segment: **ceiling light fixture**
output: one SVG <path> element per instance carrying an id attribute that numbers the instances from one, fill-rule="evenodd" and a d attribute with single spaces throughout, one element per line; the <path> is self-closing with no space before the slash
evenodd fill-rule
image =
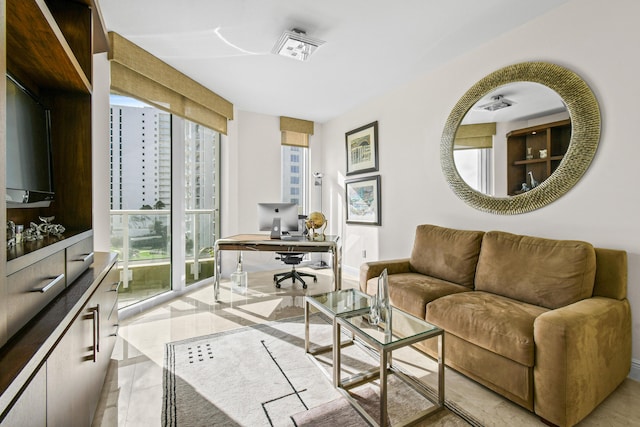
<path id="1" fill-rule="evenodd" d="M 288 57 L 302 61 L 307 61 L 313 52 L 320 46 L 326 42 L 307 36 L 305 31 L 294 28 L 293 30 L 284 32 L 280 37 L 278 41 L 273 48 L 272 53 Z"/>
<path id="2" fill-rule="evenodd" d="M 516 103 L 506 98 L 502 95 L 497 95 L 492 97 L 491 96 L 492 101 L 486 104 L 478 106 L 477 109 L 489 111 L 496 111 L 505 108 L 510 107 Z"/>

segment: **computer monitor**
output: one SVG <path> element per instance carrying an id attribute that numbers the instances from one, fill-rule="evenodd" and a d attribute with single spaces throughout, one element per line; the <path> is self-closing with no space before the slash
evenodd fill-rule
<path id="1" fill-rule="evenodd" d="M 294 203 L 258 203 L 258 221 L 260 231 L 271 231 L 271 238 L 280 239 L 283 231 L 298 231 L 298 206 Z"/>

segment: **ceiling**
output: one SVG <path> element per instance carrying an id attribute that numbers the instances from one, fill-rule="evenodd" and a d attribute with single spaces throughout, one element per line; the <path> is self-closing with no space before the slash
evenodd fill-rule
<path id="1" fill-rule="evenodd" d="M 458 56 L 568 1 L 560 0 L 317 0 L 97 0 L 108 31 L 115 31 L 233 103 L 240 110 L 279 116 L 284 115 L 322 123 L 342 114 L 358 105 L 429 72 Z M 311 37 L 326 41 L 306 62 L 272 54 L 271 50 L 284 30 L 302 29 Z"/>

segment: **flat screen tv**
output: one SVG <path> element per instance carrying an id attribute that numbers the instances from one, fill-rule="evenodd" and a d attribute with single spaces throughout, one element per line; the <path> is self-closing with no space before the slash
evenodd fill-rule
<path id="1" fill-rule="evenodd" d="M 50 111 L 22 85 L 11 76 L 7 74 L 6 105 L 6 203 L 8 208 L 47 207 L 54 198 L 50 133 Z"/>

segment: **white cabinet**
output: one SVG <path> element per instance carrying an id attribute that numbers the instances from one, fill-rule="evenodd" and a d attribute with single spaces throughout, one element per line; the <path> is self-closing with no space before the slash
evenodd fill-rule
<path id="1" fill-rule="evenodd" d="M 81 240 L 78 242 L 73 244 L 66 248 L 66 268 L 67 282 L 71 283 L 90 266 L 93 261 L 93 236 L 91 236 Z"/>
<path id="2" fill-rule="evenodd" d="M 117 329 L 117 302 L 118 270 L 112 268 L 74 320 L 70 327 L 47 360 L 47 425 L 54 426 L 85 427 L 91 425 L 115 342 Z"/>
<path id="3" fill-rule="evenodd" d="M 93 326 L 92 315 L 85 307 L 65 334 L 47 360 L 47 425 L 52 426 L 85 427 L 90 425 L 90 399 L 86 392 L 88 382 L 94 363 L 91 358 L 92 352 Z"/>
<path id="4" fill-rule="evenodd" d="M 0 424 L 0 427 L 33 426 L 45 426 L 47 421 L 46 416 L 46 365 L 41 367 L 20 396 L 10 411 Z"/>
<path id="5" fill-rule="evenodd" d="M 59 294 L 66 287 L 65 266 L 65 251 L 59 251 L 54 254 L 16 272 L 7 277 L 7 325 L 8 335 L 12 336 Z"/>
<path id="6" fill-rule="evenodd" d="M 90 426 L 95 413 L 115 342 L 118 327 L 117 294 L 119 276 L 115 254 L 95 253 L 93 264 L 22 328 L 0 351 L 0 427 L 11 426 Z M 29 417 L 26 423 L 21 421 L 23 416 Z"/>

